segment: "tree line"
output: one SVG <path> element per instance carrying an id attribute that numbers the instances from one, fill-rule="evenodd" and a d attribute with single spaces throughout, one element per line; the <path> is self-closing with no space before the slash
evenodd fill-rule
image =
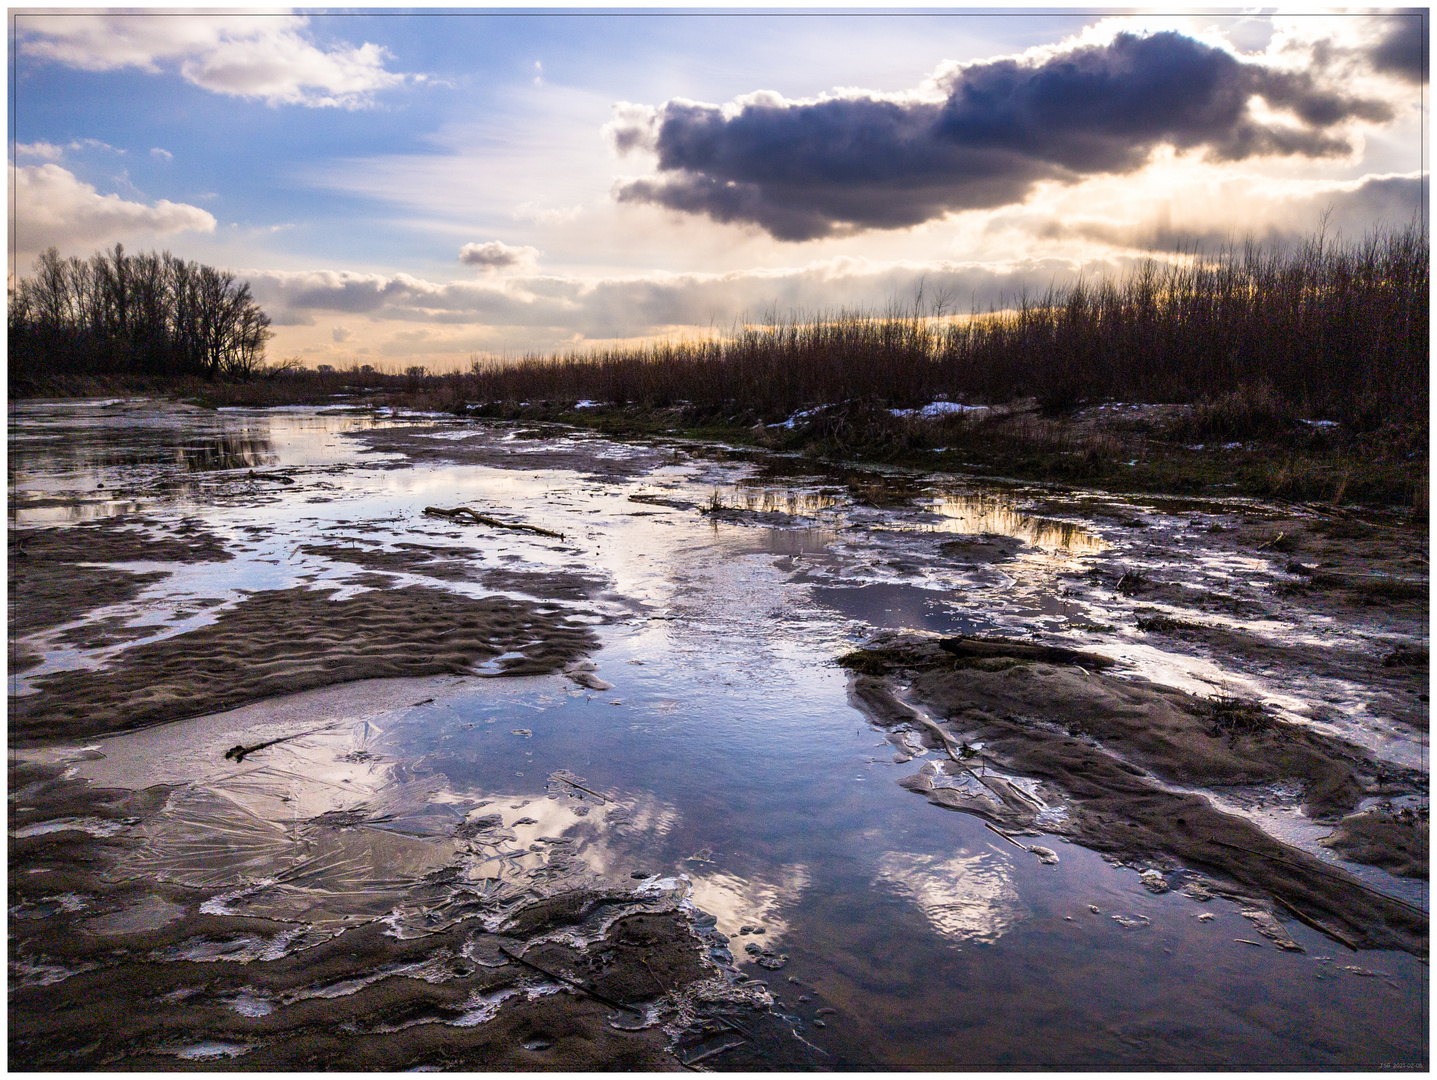
<path id="1" fill-rule="evenodd" d="M 74 256 L 63 260 L 53 246 L 38 258 L 32 275 L 16 282 L 10 290 L 8 320 L 11 384 L 45 376 L 113 374 L 220 379 L 247 379 L 262 367 L 270 320 L 250 294 L 249 285 L 228 272 L 176 257 L 168 252 L 130 255 L 117 243 L 111 251 L 98 252 L 86 261 Z"/>
<path id="2" fill-rule="evenodd" d="M 1342 243 L 1317 234 L 1296 247 L 1233 246 L 1217 253 L 1141 263 L 1123 277 L 1054 287 L 1039 297 L 1021 297 L 1002 310 L 946 319 L 940 305 L 878 315 L 850 312 L 783 319 L 775 315 L 726 337 L 625 346 L 559 357 L 531 356 L 512 364 L 476 362 L 463 390 L 469 401 L 589 400 L 665 406 L 680 402 L 715 410 L 751 409 L 769 422 L 814 405 L 857 399 L 912 407 L 945 396 L 958 400 L 1004 401 L 1031 395 L 1054 412 L 1087 401 L 1193 402 L 1247 389 L 1273 395 L 1291 409 L 1367 427 L 1398 419 L 1424 421 L 1428 412 L 1429 244 L 1425 229 L 1417 224 Z"/>

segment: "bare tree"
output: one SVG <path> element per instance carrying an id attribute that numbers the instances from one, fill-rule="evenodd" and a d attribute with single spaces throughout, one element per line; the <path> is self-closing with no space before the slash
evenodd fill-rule
<path id="1" fill-rule="evenodd" d="M 177 258 L 169 253 L 128 255 L 119 243 L 110 251 L 97 253 L 88 260 L 62 259 L 53 247 L 38 257 L 33 275 L 18 282 L 10 291 L 9 322 L 12 375 L 32 372 L 127 372 L 160 375 L 198 375 L 210 378 L 250 378 L 262 365 L 271 322 L 252 297 L 248 283 L 237 281 L 232 273 Z"/>

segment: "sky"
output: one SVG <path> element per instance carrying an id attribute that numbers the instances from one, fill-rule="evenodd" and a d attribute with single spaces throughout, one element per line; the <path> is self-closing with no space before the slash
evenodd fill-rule
<path id="1" fill-rule="evenodd" d="M 1110 15 L 1074 9 L 973 14 L 957 10 L 670 11 L 190 12 L 10 10 L 10 277 L 27 275 L 45 248 L 83 257 L 121 242 L 128 251 L 161 250 L 236 272 L 273 320 L 269 358 L 339 366 L 467 368 L 474 359 L 574 352 L 632 340 L 702 336 L 771 317 L 923 305 L 956 313 L 993 309 L 1075 279 L 1120 274 L 1136 263 L 1247 240 L 1290 245 L 1322 228 L 1345 240 L 1427 219 L 1427 17 L 1421 12 L 1351 13 Z"/>

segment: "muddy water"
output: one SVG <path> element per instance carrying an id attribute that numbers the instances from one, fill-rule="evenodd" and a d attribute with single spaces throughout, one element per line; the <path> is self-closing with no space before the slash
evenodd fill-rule
<path id="1" fill-rule="evenodd" d="M 819 471 L 673 445 L 633 448 L 582 436 L 499 433 L 501 455 L 479 460 L 459 453 L 479 429 L 440 418 L 306 410 L 207 413 L 116 402 L 12 409 L 10 435 L 11 525 L 58 525 L 130 512 L 161 524 L 196 518 L 226 543 L 231 562 L 176 566 L 130 601 L 87 613 L 85 620 L 120 618 L 160 638 L 205 623 L 253 590 L 338 584 L 340 597 L 381 585 L 423 584 L 484 596 L 493 586 L 427 576 L 421 566 L 383 572 L 301 549 L 307 545 L 452 545 L 482 568 L 581 574 L 602 582 L 588 598 L 547 600 L 592 615 L 601 646 L 584 671 L 533 678 L 440 678 L 338 687 L 92 743 L 94 751 L 48 750 L 105 785 L 184 784 L 132 858 L 132 870 L 226 891 L 217 910 L 292 920 L 299 930 L 280 950 L 370 919 L 418 937 L 449 919 L 443 900 L 417 883 L 453 856 L 446 839 L 466 816 L 497 813 L 509 837 L 470 878 L 494 881 L 676 879 L 718 922 L 740 967 L 769 984 L 818 1065 L 927 1066 L 1033 1065 L 1368 1066 L 1426 1060 L 1427 966 L 1404 953 L 1350 954 L 1296 922 L 1286 927 L 1306 952 L 1281 952 L 1256 935 L 1236 904 L 1146 890 L 1136 871 L 1054 838 L 1055 863 L 1009 846 L 972 816 L 940 810 L 895 784 L 928 761 L 920 747 L 910 761 L 848 702 L 847 675 L 832 662 L 878 627 L 1027 636 L 1109 654 L 1126 674 L 1195 690 L 1262 696 L 1289 718 L 1337 732 L 1396 764 L 1426 768 L 1425 735 L 1360 685 L 1175 651 L 1131 628 L 1138 603 L 1113 585 L 1127 567 L 1231 598 L 1231 625 L 1297 644 L 1318 631 L 1278 604 L 1243 603 L 1281 573 L 1281 557 L 1234 553 L 1208 540 L 1255 508 L 1217 503 L 1180 507 L 990 487 L 937 478 Z M 1281 792 L 1224 792 L 1224 805 L 1333 862 L 1317 827 Z M 63 628 L 27 645 L 43 662 L 10 680 L 21 695 L 44 673 L 105 663 L 144 637 L 90 651 L 59 640 Z M 1374 653 L 1423 640 L 1424 628 L 1375 617 L 1322 627 L 1323 640 Z M 294 824 L 328 813 L 366 815 L 365 843 L 318 851 L 295 840 Z M 562 540 L 425 518 L 423 507 L 463 505 L 565 534 Z M 239 764 L 221 758 L 235 733 L 289 741 Z M 1373 885 L 1426 906 L 1426 886 L 1348 864 Z M 399 431 L 456 451 L 408 455 L 374 436 Z M 765 970 L 742 947 L 752 942 L 786 961 Z M 164 922 L 166 912 L 145 908 L 126 917 Z"/>

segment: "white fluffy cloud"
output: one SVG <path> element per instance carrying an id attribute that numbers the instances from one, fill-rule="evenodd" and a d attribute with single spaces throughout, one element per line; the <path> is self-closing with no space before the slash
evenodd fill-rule
<path id="1" fill-rule="evenodd" d="M 14 210 L 14 240 L 18 255 L 34 254 L 52 245 L 62 248 L 93 247 L 128 238 L 133 234 L 171 234 L 188 230 L 213 233 L 217 222 L 209 212 L 194 206 L 162 199 L 152 205 L 121 199 L 117 194 L 103 195 L 62 167 L 53 163 L 36 166 L 18 166 L 12 170 L 11 204 Z"/>
<path id="2" fill-rule="evenodd" d="M 355 108 L 367 104 L 374 92 L 404 83 L 406 76 L 385 70 L 388 52 L 375 44 L 321 48 L 306 37 L 307 19 L 301 16 L 256 14 L 200 15 L 176 14 L 28 14 L 15 17 L 17 45 L 23 53 L 82 70 L 99 71 L 132 68 L 155 74 L 175 67 L 188 82 L 216 93 L 262 100 L 271 105 L 286 104 Z"/>
<path id="3" fill-rule="evenodd" d="M 55 144 L 42 141 L 28 144 L 18 142 L 14 148 L 15 156 L 21 157 L 37 158 L 48 161 L 60 161 L 64 154 L 64 147 Z"/>

